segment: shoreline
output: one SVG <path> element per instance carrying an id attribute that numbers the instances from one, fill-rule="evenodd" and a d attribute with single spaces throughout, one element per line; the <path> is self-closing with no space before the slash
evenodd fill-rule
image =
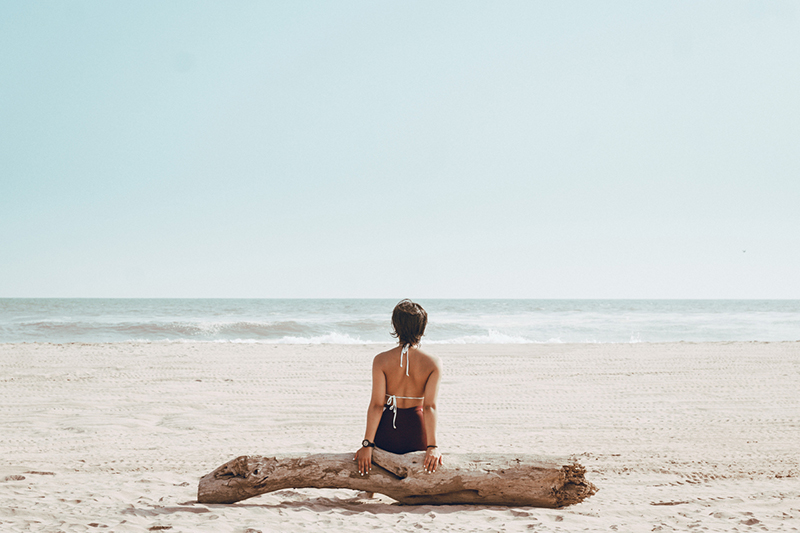
<path id="1" fill-rule="evenodd" d="M 354 343 L 343 343 L 279 342 L 268 340 L 208 340 L 176 339 L 174 340 L 135 340 L 113 341 L 66 341 L 62 342 L 36 341 L 0 342 L 0 346 L 31 345 L 58 346 L 68 346 L 79 345 L 83 346 L 104 345 L 184 345 L 196 344 L 201 345 L 248 345 L 301 347 L 305 346 L 336 347 L 367 347 L 396 346 L 397 342 L 390 342 L 369 341 Z M 587 346 L 606 345 L 617 346 L 640 345 L 656 346 L 661 345 L 703 345 L 754 344 L 800 344 L 800 339 L 795 340 L 726 340 L 704 341 L 627 341 L 623 342 L 609 341 L 575 342 L 496 342 L 485 343 L 434 341 L 420 343 L 421 347 L 429 346 L 440 347 L 468 347 L 473 346 L 482 347 L 545 346 Z"/>

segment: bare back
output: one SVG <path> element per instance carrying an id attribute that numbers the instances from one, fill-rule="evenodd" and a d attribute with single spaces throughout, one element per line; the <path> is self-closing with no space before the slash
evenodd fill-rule
<path id="1" fill-rule="evenodd" d="M 420 406 L 426 403 L 435 403 L 438 390 L 438 380 L 440 368 L 440 363 L 438 359 L 425 353 L 411 346 L 401 364 L 402 348 L 399 346 L 377 355 L 374 361 L 374 370 L 379 370 L 385 378 L 385 396 L 397 396 L 397 407 L 402 408 Z"/>

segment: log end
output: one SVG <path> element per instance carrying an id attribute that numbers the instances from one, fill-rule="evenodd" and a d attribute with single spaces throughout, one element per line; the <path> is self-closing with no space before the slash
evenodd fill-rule
<path id="1" fill-rule="evenodd" d="M 574 461 L 574 463 L 562 466 L 562 470 L 564 477 L 564 482 L 562 486 L 554 490 L 554 495 L 556 503 L 555 507 L 561 507 L 578 503 L 595 494 L 598 490 L 596 486 L 585 479 L 586 468 Z"/>
<path id="2" fill-rule="evenodd" d="M 239 456 L 202 477 L 199 482 L 197 499 L 198 503 L 217 503 L 230 504 L 259 494 L 259 481 L 267 478 L 278 462 L 277 458 Z"/>

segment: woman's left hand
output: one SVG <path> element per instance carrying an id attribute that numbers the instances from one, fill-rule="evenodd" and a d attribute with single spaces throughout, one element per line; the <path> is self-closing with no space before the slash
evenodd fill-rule
<path id="1" fill-rule="evenodd" d="M 430 447 L 426 449 L 426 455 L 424 461 L 424 468 L 427 473 L 435 472 L 437 467 L 443 463 L 443 459 L 439 451 L 438 447 Z"/>
<path id="2" fill-rule="evenodd" d="M 360 474 L 364 475 L 368 474 L 371 468 L 372 462 L 372 455 L 373 447 L 362 447 L 355 453 L 355 460 L 357 463 L 357 467 Z"/>

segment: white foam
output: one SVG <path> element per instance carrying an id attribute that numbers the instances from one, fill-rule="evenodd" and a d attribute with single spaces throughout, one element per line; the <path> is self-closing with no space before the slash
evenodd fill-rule
<path id="1" fill-rule="evenodd" d="M 347 334 L 333 332 L 324 335 L 308 337 L 285 336 L 280 339 L 272 342 L 279 344 L 378 344 L 374 341 L 367 341 L 363 340 L 359 337 L 353 337 Z"/>
<path id="2" fill-rule="evenodd" d="M 486 335 L 469 335 L 458 337 L 451 339 L 427 341 L 425 343 L 434 344 L 523 344 L 532 343 L 536 342 L 520 336 L 508 335 L 495 330 L 490 329 Z"/>
<path id="3" fill-rule="evenodd" d="M 277 339 L 244 339 L 240 338 L 232 339 L 223 339 L 205 340 L 188 338 L 174 339 L 166 339 L 152 340 L 143 338 L 129 339 L 124 342 L 141 343 L 157 343 L 171 344 L 175 343 L 192 344 L 196 343 L 201 344 L 206 343 L 229 344 L 288 344 L 299 345 L 308 344 L 308 345 L 319 344 L 364 345 L 369 344 L 384 344 L 391 343 L 388 341 L 384 342 L 363 340 L 358 337 L 352 337 L 346 334 L 331 333 L 325 335 L 309 337 L 303 337 L 287 336 Z"/>

